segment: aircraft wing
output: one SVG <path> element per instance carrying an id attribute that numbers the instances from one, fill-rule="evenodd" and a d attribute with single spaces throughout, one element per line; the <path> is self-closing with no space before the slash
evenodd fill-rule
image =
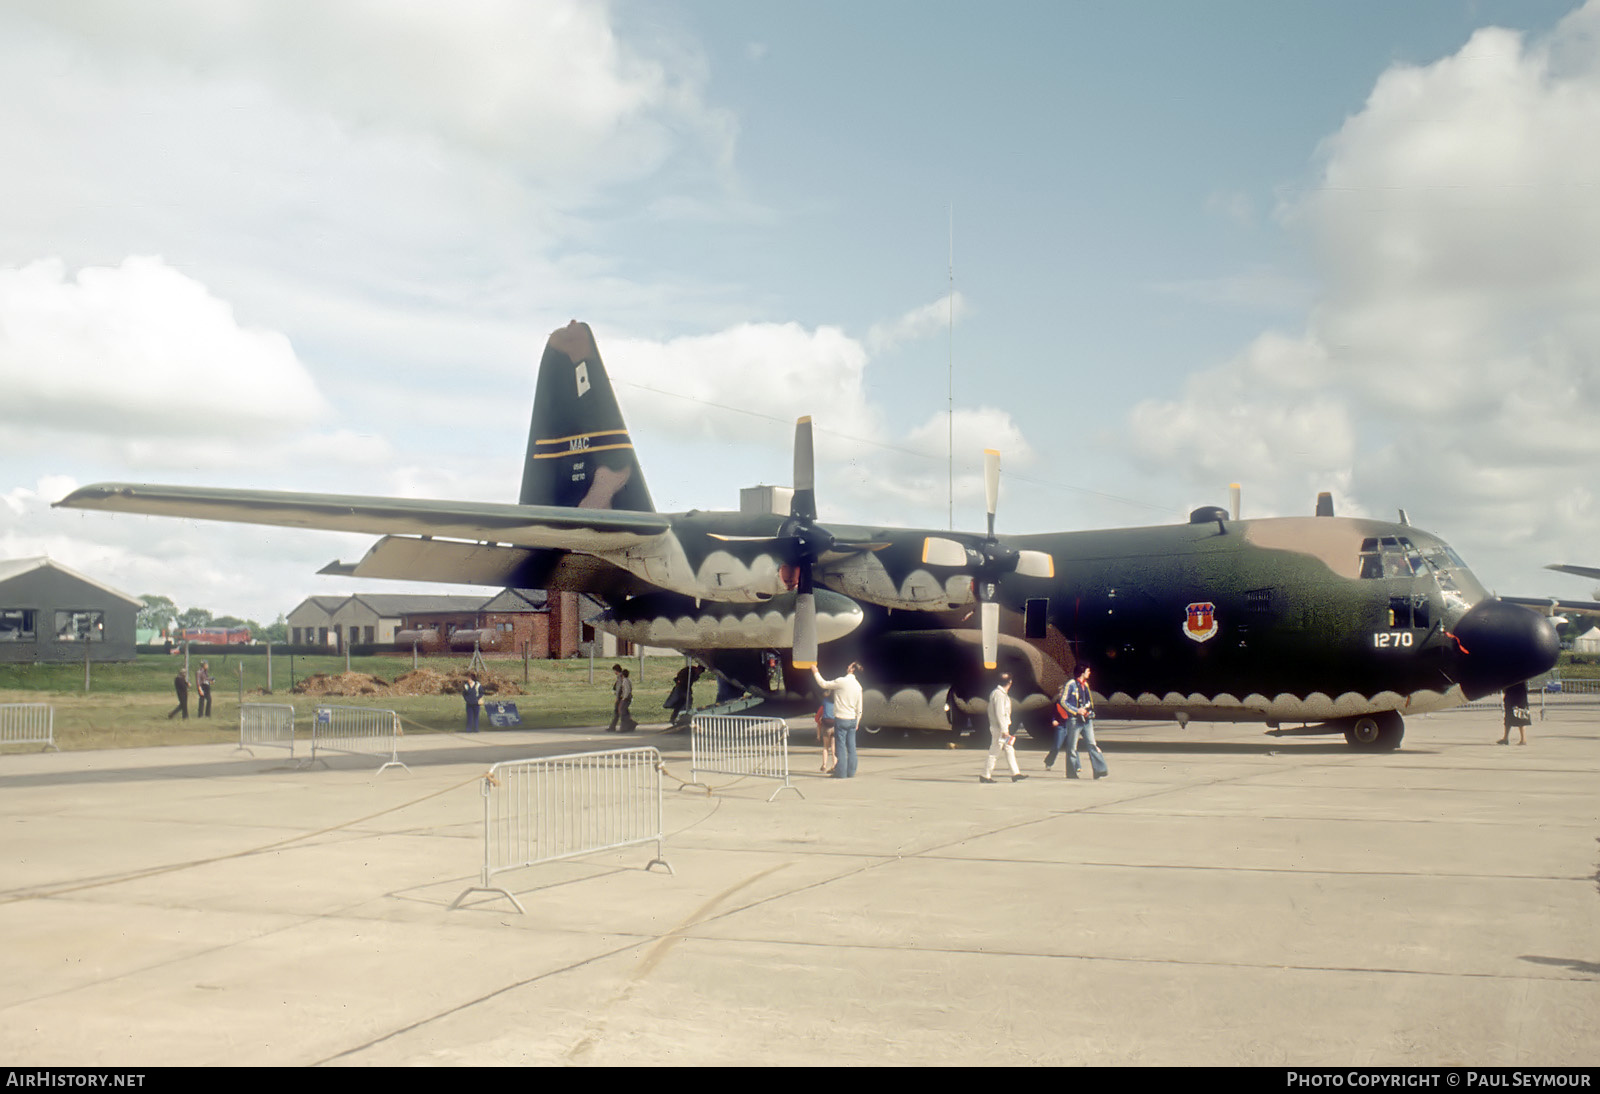
<path id="1" fill-rule="evenodd" d="M 99 482 L 79 489 L 54 505 L 63 507 L 361 533 L 433 536 L 534 548 L 554 548 L 585 552 L 615 551 L 648 543 L 671 531 L 670 519 L 657 513 L 532 505 L 487 503 Z"/>
<path id="2" fill-rule="evenodd" d="M 1534 598 L 1503 596 L 1501 600 L 1531 608 L 1547 616 L 1576 614 L 1600 616 L 1600 602 L 1559 598 Z"/>
<path id="3" fill-rule="evenodd" d="M 1585 566 L 1570 564 L 1550 564 L 1544 568 L 1593 579 L 1600 579 L 1600 567 Z"/>

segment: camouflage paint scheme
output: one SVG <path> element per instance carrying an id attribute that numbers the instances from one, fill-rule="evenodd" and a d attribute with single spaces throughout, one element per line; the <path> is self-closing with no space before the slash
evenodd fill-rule
<path id="1" fill-rule="evenodd" d="M 930 729 L 981 721 L 994 674 L 982 668 L 973 583 L 987 540 L 979 534 L 832 524 L 776 515 L 715 512 L 655 513 L 626 425 L 588 326 L 576 322 L 552 334 L 541 363 L 521 493 L 516 505 L 119 484 L 87 485 L 56 504 L 61 506 L 384 534 L 356 565 L 331 564 L 323 573 L 588 592 L 610 607 L 592 623 L 636 642 L 683 648 L 736 686 L 779 699 L 814 695 L 809 671 L 786 666 L 782 684 L 769 680 L 765 650 L 786 643 L 798 562 L 812 559 L 825 673 L 862 661 L 869 725 Z M 1014 674 L 1013 706 L 1032 732 L 1047 733 L 1053 697 L 1081 660 L 1093 664 L 1099 717 L 1318 723 L 1364 747 L 1395 747 L 1403 731 L 1402 714 L 1439 709 L 1498 691 L 1551 667 L 1558 647 L 1553 627 L 1535 612 L 1492 598 L 1442 540 L 1409 525 L 1330 516 L 1236 521 L 1208 506 L 1182 525 L 998 537 L 986 546 L 1008 560 L 995 580 L 1001 619 L 999 670 Z"/>

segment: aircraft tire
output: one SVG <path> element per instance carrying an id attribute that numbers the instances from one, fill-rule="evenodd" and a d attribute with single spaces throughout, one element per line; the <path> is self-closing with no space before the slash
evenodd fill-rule
<path id="1" fill-rule="evenodd" d="M 1363 751 L 1392 751 L 1398 749 L 1404 734 L 1403 718 L 1396 712 L 1390 711 L 1355 719 L 1344 731 L 1346 741 L 1352 748 Z"/>

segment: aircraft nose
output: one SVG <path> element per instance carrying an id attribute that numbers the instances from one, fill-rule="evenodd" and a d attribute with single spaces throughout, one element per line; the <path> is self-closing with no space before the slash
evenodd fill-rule
<path id="1" fill-rule="evenodd" d="M 1557 662 L 1560 646 L 1555 628 L 1546 618 L 1522 606 L 1493 599 L 1480 602 L 1467 612 L 1452 630 L 1457 642 L 1455 675 L 1467 699 L 1474 700 L 1547 671 Z"/>

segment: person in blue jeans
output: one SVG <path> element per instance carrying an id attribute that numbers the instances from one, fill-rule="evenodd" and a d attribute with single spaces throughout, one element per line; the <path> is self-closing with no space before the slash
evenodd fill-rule
<path id="1" fill-rule="evenodd" d="M 1093 700 L 1090 684 L 1091 669 L 1087 664 L 1080 664 L 1076 679 L 1069 683 L 1063 695 L 1063 706 L 1069 714 L 1066 750 L 1069 767 L 1066 777 L 1078 779 L 1080 770 L 1078 743 L 1081 736 L 1088 751 L 1095 780 L 1108 776 L 1108 769 L 1104 756 L 1098 748 L 1094 733 Z M 1056 753 L 1053 749 L 1046 766 Z"/>
<path id="2" fill-rule="evenodd" d="M 1072 716 L 1068 707 L 1068 695 L 1075 692 L 1076 678 L 1069 678 L 1056 697 L 1053 715 L 1052 726 L 1054 731 L 1052 744 L 1044 760 L 1044 766 L 1047 771 L 1052 770 L 1055 760 L 1062 751 L 1070 732 Z M 1069 764 L 1069 778 L 1071 773 Z"/>
<path id="3" fill-rule="evenodd" d="M 852 778 L 856 774 L 857 766 L 856 734 L 863 707 L 863 694 L 857 675 L 861 668 L 859 662 L 851 662 L 844 676 L 833 680 L 824 679 L 814 665 L 813 675 L 820 687 L 826 692 L 832 693 L 834 708 L 836 761 L 833 778 Z"/>

